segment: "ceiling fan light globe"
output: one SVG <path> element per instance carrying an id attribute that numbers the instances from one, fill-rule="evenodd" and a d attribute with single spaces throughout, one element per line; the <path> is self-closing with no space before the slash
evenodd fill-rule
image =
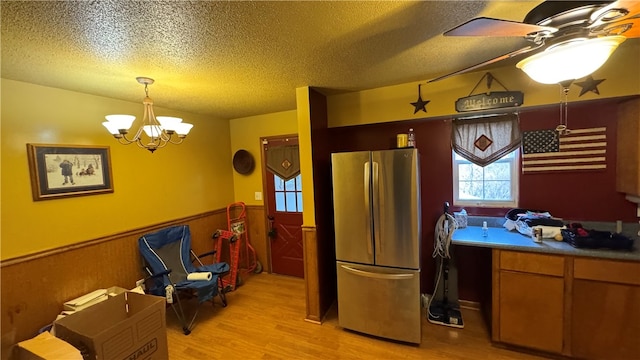
<path id="1" fill-rule="evenodd" d="M 542 52 L 528 57 L 517 63 L 517 67 L 524 71 L 530 78 L 537 82 L 545 84 L 554 84 L 569 80 L 579 79 L 591 74 L 603 65 L 615 50 L 626 38 L 618 35 L 598 38 L 575 40 L 560 44 L 549 48 Z"/>

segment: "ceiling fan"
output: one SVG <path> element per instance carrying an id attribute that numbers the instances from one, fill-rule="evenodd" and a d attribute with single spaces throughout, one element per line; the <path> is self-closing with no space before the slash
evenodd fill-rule
<path id="1" fill-rule="evenodd" d="M 602 65 L 619 44 L 628 38 L 640 37 L 640 1 L 634 0 L 602 1 L 555 1 L 547 0 L 532 9 L 521 22 L 484 17 L 474 18 L 444 33 L 444 36 L 522 37 L 529 42 L 527 46 L 463 69 L 427 81 L 432 82 L 469 72 L 494 63 L 526 54 L 531 55 L 516 65 L 536 81 L 549 84 L 578 79 L 590 74 Z M 592 60 L 599 60 L 600 64 L 591 64 L 591 70 L 576 71 L 576 64 L 560 56 L 569 50 L 576 51 L 582 63 Z M 588 52 L 589 46 L 601 45 L 602 49 L 597 57 Z M 532 67 L 542 71 L 535 77 L 530 72 L 536 71 Z"/>

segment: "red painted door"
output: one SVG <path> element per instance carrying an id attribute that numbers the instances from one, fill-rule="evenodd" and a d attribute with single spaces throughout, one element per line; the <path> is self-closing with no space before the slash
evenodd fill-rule
<path id="1" fill-rule="evenodd" d="M 304 278 L 303 250 L 302 241 L 302 188 L 301 175 L 298 174 L 289 179 L 284 178 L 275 173 L 269 166 L 265 166 L 265 188 L 267 204 L 267 213 L 270 226 L 270 253 L 271 269 L 273 273 Z M 273 154 L 275 148 L 283 146 L 294 146 L 297 155 L 297 137 L 288 137 L 284 138 L 268 138 L 263 140 L 265 164 L 269 161 L 269 148 Z M 285 159 L 281 161 L 286 165 L 289 159 Z"/>

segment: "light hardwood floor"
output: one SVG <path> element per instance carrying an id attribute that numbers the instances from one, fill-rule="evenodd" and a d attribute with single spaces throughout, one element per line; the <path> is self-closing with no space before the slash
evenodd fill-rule
<path id="1" fill-rule="evenodd" d="M 228 294 L 228 307 L 222 308 L 218 299 L 214 307 L 209 302 L 202 305 L 192 333 L 187 336 L 183 334 L 172 310 L 167 307 L 167 325 L 169 356 L 170 360 L 216 359 L 435 359 L 501 360 L 512 359 L 545 359 L 541 357 L 517 352 L 493 346 L 490 342 L 488 331 L 478 311 L 463 310 L 465 329 L 457 329 L 431 324 L 423 317 L 422 343 L 418 346 L 380 339 L 342 329 L 338 326 L 336 309 L 331 310 L 322 325 L 310 323 L 303 320 L 305 312 L 304 283 L 302 279 L 262 273 L 248 277 L 243 286 Z"/>

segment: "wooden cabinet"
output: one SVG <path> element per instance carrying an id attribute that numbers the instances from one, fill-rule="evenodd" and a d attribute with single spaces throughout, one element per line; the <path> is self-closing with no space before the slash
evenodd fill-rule
<path id="1" fill-rule="evenodd" d="M 616 185 L 617 191 L 636 196 L 640 196 L 640 98 L 635 98 L 618 104 L 617 131 L 617 164 Z"/>
<path id="2" fill-rule="evenodd" d="M 562 353 L 563 339 L 562 325 L 563 321 L 563 292 L 564 286 L 562 278 L 543 275 L 505 271 L 500 271 L 500 319 L 499 323 L 500 329 L 500 341 L 511 344 L 556 353 Z"/>
<path id="3" fill-rule="evenodd" d="M 562 353 L 564 340 L 563 332 L 564 314 L 564 256 L 494 250 L 494 260 L 493 283 L 494 287 L 492 336 L 493 340 L 501 342 L 559 354 Z"/>
<path id="4" fill-rule="evenodd" d="M 583 359 L 640 359 L 640 263 L 592 258 L 521 252 L 493 249 L 492 341 Z"/>
<path id="5" fill-rule="evenodd" d="M 574 279 L 573 284 L 571 334 L 572 356 L 588 359 L 640 359 L 640 263 L 623 262 L 595 259 L 584 259 L 576 258 L 574 264 Z"/>

